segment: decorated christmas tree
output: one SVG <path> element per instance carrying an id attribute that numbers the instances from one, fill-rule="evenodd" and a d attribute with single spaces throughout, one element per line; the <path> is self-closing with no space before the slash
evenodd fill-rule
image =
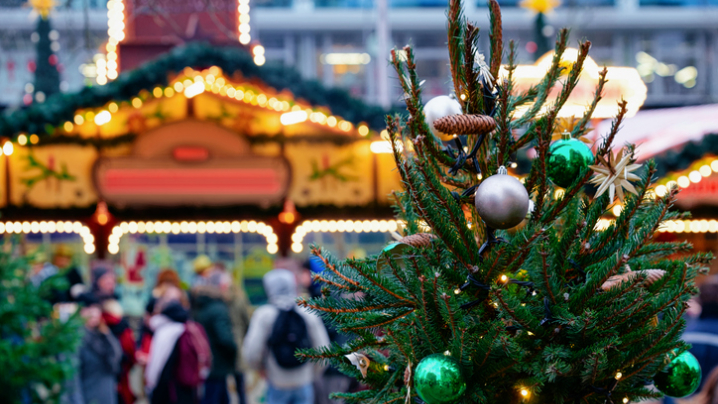
<path id="1" fill-rule="evenodd" d="M 54 6 L 54 2 L 46 0 L 34 0 L 30 2 L 34 10 L 39 14 L 36 31 L 33 39 L 37 39 L 36 44 L 36 56 L 34 76 L 34 97 L 37 102 L 44 102 L 50 96 L 60 91 L 60 73 L 58 69 L 58 58 L 53 50 L 53 46 L 57 46 L 57 31 L 53 31 L 50 23 L 49 14 Z"/>
<path id="2" fill-rule="evenodd" d="M 569 38 L 566 29 L 558 33 L 552 65 L 539 83 L 525 92 L 514 91 L 515 43 L 504 45 L 499 4 L 491 0 L 490 54 L 487 63 L 478 50 L 479 29 L 463 18 L 460 0 L 450 0 L 448 14 L 448 42 L 454 97 L 438 97 L 424 105 L 412 47 L 393 51 L 392 60 L 404 93 L 408 115 L 388 117 L 387 128 L 405 189 L 395 194 L 397 218 L 403 223 L 399 241 L 386 247 L 378 257 L 340 261 L 317 247 L 313 251 L 327 267 L 315 278 L 324 284 L 323 297 L 299 301 L 345 333 L 355 336 L 348 344 L 299 352 L 303 359 L 329 362 L 369 386 L 369 390 L 335 395 L 350 403 L 624 403 L 667 395 L 679 397 L 693 393 L 700 380 L 700 369 L 680 338 L 688 300 L 697 292 L 694 281 L 712 257 L 707 254 L 691 254 L 689 242 L 657 242 L 654 237 L 662 222 L 687 216 L 672 209 L 677 188 L 660 197 L 651 189 L 656 167 L 652 161 L 637 165 L 633 146 L 612 145 L 627 111 L 625 102 L 618 103 L 612 131 L 603 134 L 593 150 L 582 141 L 606 83 L 606 69 L 599 75 L 593 101 L 565 132 L 556 134 L 560 112 L 578 81 L 591 44 L 581 41 L 575 63 L 561 62 Z M 536 151 L 528 174 L 508 173 L 518 153 L 532 148 Z M 619 217 L 604 218 L 615 204 L 623 206 Z M 555 98 L 549 90 L 560 85 Z M 498 73 L 505 61 L 506 75 Z"/>
<path id="3" fill-rule="evenodd" d="M 69 384 L 69 380 L 77 370 L 72 358 L 80 338 L 79 330 L 81 326 L 81 322 L 77 314 L 66 317 L 59 308 L 54 308 L 48 301 L 57 291 L 67 288 L 67 282 L 61 277 L 57 275 L 46 277 L 44 271 L 31 276 L 26 260 L 13 258 L 7 252 L 0 252 L 0 370 L 0 403 L 30 403 L 59 402 L 58 398 Z"/>

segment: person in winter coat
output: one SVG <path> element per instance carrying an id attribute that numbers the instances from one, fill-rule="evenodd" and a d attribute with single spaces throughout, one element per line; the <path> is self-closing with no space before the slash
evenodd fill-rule
<path id="1" fill-rule="evenodd" d="M 268 383 L 267 404 L 314 404 L 314 392 L 312 384 L 323 372 L 325 367 L 314 363 L 304 363 L 297 367 L 289 369 L 281 367 L 268 345 L 269 340 L 272 336 L 274 327 L 281 310 L 295 309 L 304 321 L 312 348 L 329 345 L 329 339 L 325 328 L 320 318 L 301 308 L 296 307 L 297 287 L 295 275 L 290 271 L 283 269 L 276 269 L 267 273 L 263 278 L 264 288 L 270 303 L 258 308 L 253 314 L 242 349 L 242 355 L 248 366 L 266 374 Z"/>
<path id="2" fill-rule="evenodd" d="M 133 331 L 124 315 L 123 309 L 117 300 L 106 300 L 102 304 L 103 314 L 102 312 L 103 319 L 108 326 L 110 330 L 120 343 L 123 352 L 121 366 L 121 370 L 118 381 L 118 404 L 133 404 L 136 399 L 130 387 L 129 375 L 130 371 L 136 362 L 135 357 L 135 344 Z"/>
<path id="3" fill-rule="evenodd" d="M 176 299 L 160 300 L 156 304 L 160 313 L 153 316 L 150 320 L 150 325 L 154 333 L 151 344 L 149 357 L 145 373 L 145 381 L 151 404 L 195 404 L 199 402 L 197 381 L 188 382 L 184 374 L 196 372 L 196 368 L 187 369 L 183 359 L 190 356 L 187 344 L 187 323 L 189 316 L 188 310 Z"/>
<path id="4" fill-rule="evenodd" d="M 92 273 L 92 286 L 91 291 L 100 302 L 102 302 L 108 299 L 119 299 L 115 292 L 116 284 L 116 278 L 115 273 L 110 269 L 101 267 L 93 270 Z"/>
<path id="5" fill-rule="evenodd" d="M 59 275 L 64 277 L 68 285 L 68 289 L 61 291 L 56 294 L 54 303 L 58 303 L 73 302 L 78 296 L 86 291 L 82 277 L 77 267 L 73 265 L 73 250 L 68 246 L 60 243 L 57 247 L 54 253 L 52 263 L 59 270 Z"/>
<path id="6" fill-rule="evenodd" d="M 718 276 L 711 276 L 704 281 L 699 287 L 700 291 L 699 298 L 701 309 L 700 316 L 689 323 L 682 337 L 683 341 L 692 344 L 690 351 L 698 360 L 701 366 L 702 374 L 701 386 L 708 378 L 708 373 L 718 365 Z"/>
<path id="7" fill-rule="evenodd" d="M 229 404 L 229 397 L 226 380 L 228 375 L 233 375 L 235 370 L 235 362 L 238 348 L 236 344 L 232 329 L 232 324 L 227 303 L 224 299 L 224 291 L 228 286 L 223 281 L 224 277 L 217 276 L 208 278 L 206 283 L 196 285 L 191 292 L 193 315 L 194 320 L 203 327 L 207 335 L 213 358 L 211 371 L 205 383 L 205 393 L 202 404 Z"/>
<path id="8" fill-rule="evenodd" d="M 120 371 L 122 352 L 121 346 L 102 319 L 102 311 L 98 300 L 92 295 L 86 294 L 78 298 L 84 305 L 80 312 L 85 321 L 85 330 L 79 351 L 80 375 L 80 382 L 84 404 L 117 404 L 117 376 Z"/>

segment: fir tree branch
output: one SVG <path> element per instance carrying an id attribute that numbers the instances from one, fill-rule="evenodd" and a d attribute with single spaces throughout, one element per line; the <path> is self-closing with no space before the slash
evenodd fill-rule
<path id="1" fill-rule="evenodd" d="M 327 269 L 328 269 L 334 273 L 340 278 L 351 285 L 360 289 L 362 289 L 359 283 L 347 277 L 341 273 L 337 270 L 335 265 L 331 264 L 322 254 L 322 251 L 316 247 L 312 247 L 312 254 L 319 258 Z"/>
<path id="2" fill-rule="evenodd" d="M 449 296 L 445 293 L 443 293 L 441 297 L 441 298 L 444 302 L 449 318 L 449 325 L 451 326 L 452 334 L 452 335 L 456 336 L 455 322 L 453 314 L 451 308 L 449 304 Z"/>
<path id="3" fill-rule="evenodd" d="M 491 54 L 491 64 L 490 71 L 495 80 L 493 84 L 498 80 L 500 67 L 502 62 L 503 46 L 502 16 L 499 4 L 498 4 L 497 0 L 489 0 L 491 32 L 490 34 Z"/>
<path id="4" fill-rule="evenodd" d="M 350 292 L 354 292 L 357 291 L 357 288 L 346 285 L 340 284 L 329 280 L 323 277 L 319 274 L 314 274 L 313 278 L 314 282 L 322 282 L 332 286 L 338 289 L 341 289 L 346 290 Z"/>
<path id="5" fill-rule="evenodd" d="M 576 138 L 584 135 L 586 131 L 586 127 L 590 121 L 597 105 L 603 97 L 603 92 L 605 85 L 607 82 L 606 76 L 608 71 L 604 65 L 604 69 L 599 74 L 598 82 L 592 102 L 578 123 L 574 128 L 571 134 L 572 138 Z"/>
<path id="6" fill-rule="evenodd" d="M 544 279 L 545 287 L 551 300 L 552 304 L 556 305 L 556 299 L 553 293 L 551 284 L 550 284 L 548 271 L 548 264 L 546 260 L 548 253 L 545 251 L 538 251 L 541 258 L 542 267 L 542 271 Z"/>
<path id="7" fill-rule="evenodd" d="M 514 123 L 516 127 L 522 126 L 534 119 L 541 110 L 548 97 L 551 90 L 560 77 L 564 69 L 560 64 L 562 56 L 567 46 L 569 30 L 565 29 L 561 29 L 558 34 L 555 46 L 555 50 L 551 66 L 537 87 L 537 94 L 533 105 L 525 114 Z M 529 142 L 532 138 L 524 135 L 511 150 L 515 151 Z"/>
<path id="8" fill-rule="evenodd" d="M 465 108 L 465 102 L 461 95 L 465 97 L 466 81 L 465 73 L 462 68 L 463 64 L 464 45 L 463 40 L 465 27 L 464 25 L 461 0 L 450 0 L 447 14 L 448 22 L 448 27 L 447 31 L 450 68 L 455 94 L 459 103 Z"/>
<path id="9" fill-rule="evenodd" d="M 383 327 L 387 325 L 395 322 L 401 319 L 414 312 L 413 309 L 402 313 L 385 321 L 379 323 L 366 325 L 345 327 L 340 328 L 343 331 L 356 331 L 370 329 L 377 329 Z"/>
<path id="10" fill-rule="evenodd" d="M 546 228 L 540 228 L 534 232 L 531 237 L 527 239 L 519 248 L 518 254 L 512 254 L 512 260 L 507 264 L 508 272 L 514 272 L 523 264 L 525 260 L 528 256 L 531 251 L 531 247 L 533 243 L 537 238 L 545 233 Z"/>
<path id="11" fill-rule="evenodd" d="M 492 293 L 499 301 L 505 312 L 524 329 L 528 331 L 533 330 L 529 323 L 526 322 L 516 314 L 515 310 L 510 307 L 504 300 L 502 294 L 502 289 L 496 289 Z"/>
<path id="12" fill-rule="evenodd" d="M 312 303 L 303 298 L 299 298 L 296 302 L 298 306 L 312 309 L 312 310 L 331 313 L 356 313 L 374 311 L 392 308 L 407 308 L 406 304 L 402 303 L 384 304 L 347 308 L 340 308 L 326 307 L 315 304 Z"/>
<path id="13" fill-rule="evenodd" d="M 357 265 L 352 261 L 348 261 L 349 266 L 353 268 L 363 277 L 367 280 L 373 285 L 378 288 L 382 291 L 412 307 L 416 306 L 414 302 L 402 296 L 401 296 L 390 290 L 376 280 L 373 275 L 368 274 L 368 273 L 361 269 L 359 265 Z"/>
<path id="14" fill-rule="evenodd" d="M 584 176 L 577 182 L 576 182 L 565 191 L 564 196 L 560 198 L 559 203 L 554 205 L 543 217 L 546 218 L 542 221 L 547 222 L 559 212 L 563 210 L 570 200 L 581 190 L 583 186 L 594 173 L 590 170 L 586 170 Z M 627 111 L 627 102 L 623 100 L 619 102 L 619 111 L 612 125 L 612 128 L 609 134 L 604 140 L 597 150 L 596 155 L 605 155 L 608 151 L 616 136 Z"/>
<path id="15" fill-rule="evenodd" d="M 483 96 L 479 82 L 479 74 L 474 68 L 478 42 L 479 33 L 479 29 L 470 23 L 467 23 L 464 33 L 464 58 L 463 56 L 464 66 L 463 70 L 466 76 L 466 87 L 467 99 L 466 108 L 468 113 L 475 114 L 483 112 Z"/>

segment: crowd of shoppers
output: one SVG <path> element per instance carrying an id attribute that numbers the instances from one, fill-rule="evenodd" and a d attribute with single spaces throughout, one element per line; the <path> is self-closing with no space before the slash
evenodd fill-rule
<path id="1" fill-rule="evenodd" d="M 84 324 L 82 339 L 76 355 L 77 371 L 73 380 L 68 381 L 61 402 L 68 404 L 133 404 L 137 402 L 156 404 L 230 404 L 230 390 L 227 380 L 232 380 L 240 404 L 246 404 L 244 373 L 249 370 L 256 371 L 266 379 L 268 387 L 266 402 L 270 404 L 326 404 L 329 392 L 349 389 L 349 379 L 343 378 L 338 385 L 335 373 L 318 364 L 299 362 L 293 354 L 297 349 L 324 346 L 331 342 L 327 329 L 320 318 L 295 304 L 301 288 L 313 296 L 319 291 L 312 283 L 308 265 L 302 270 L 275 269 L 264 275 L 263 283 L 269 302 L 259 307 L 250 316 L 251 307 L 244 292 L 221 263 L 215 263 L 202 254 L 193 261 L 195 275 L 189 286 L 184 288 L 176 271 L 168 268 L 160 272 L 139 326 L 134 330 L 124 313 L 116 293 L 117 279 L 113 268 L 101 267 L 92 269 L 87 287 L 72 262 L 72 253 L 65 247 L 60 245 L 50 263 L 40 252 L 33 257 L 29 280 L 36 286 L 53 276 L 65 278 L 70 288 L 53 292 L 48 298 L 54 305 L 72 304 L 79 308 Z M 143 389 L 133 388 L 131 374 L 140 368 L 142 372 Z M 334 330 L 332 341 L 341 342 Z"/>

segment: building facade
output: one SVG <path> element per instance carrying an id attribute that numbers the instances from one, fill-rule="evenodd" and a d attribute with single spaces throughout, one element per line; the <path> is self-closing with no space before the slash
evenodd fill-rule
<path id="1" fill-rule="evenodd" d="M 571 28 L 571 44 L 586 38 L 593 43 L 591 55 L 599 65 L 637 67 L 648 87 L 647 108 L 718 103 L 718 0 L 570 0 L 548 16 L 544 34 L 552 38 L 560 27 Z M 251 40 L 260 42 L 265 48 L 267 61 L 278 61 L 297 67 L 306 79 L 317 79 L 327 86 L 342 87 L 372 103 L 400 103 L 399 88 L 391 78 L 387 82 L 378 79 L 387 69 L 380 66 L 389 55 L 378 56 L 376 1 L 362 0 L 251 0 Z M 427 97 L 448 93 L 450 88 L 447 60 L 444 2 L 435 0 L 389 0 L 387 20 L 389 31 L 388 46 L 415 45 L 419 74 L 426 80 L 425 93 Z M 103 51 L 107 36 L 107 4 L 105 0 L 68 0 L 56 8 L 51 17 L 54 29 L 59 32 L 60 62 L 63 67 L 63 90 L 72 91 L 94 81 L 94 57 Z M 0 0 L 0 105 L 19 106 L 32 78 L 28 65 L 34 58 L 33 32 L 35 27 L 30 10 L 17 0 Z M 528 52 L 532 49 L 534 16 L 511 0 L 502 3 L 504 14 L 504 37 L 517 40 L 519 47 L 519 63 L 529 63 L 539 56 Z M 482 2 L 468 2 L 466 15 L 481 26 L 483 48 L 488 49 L 488 11 Z"/>

